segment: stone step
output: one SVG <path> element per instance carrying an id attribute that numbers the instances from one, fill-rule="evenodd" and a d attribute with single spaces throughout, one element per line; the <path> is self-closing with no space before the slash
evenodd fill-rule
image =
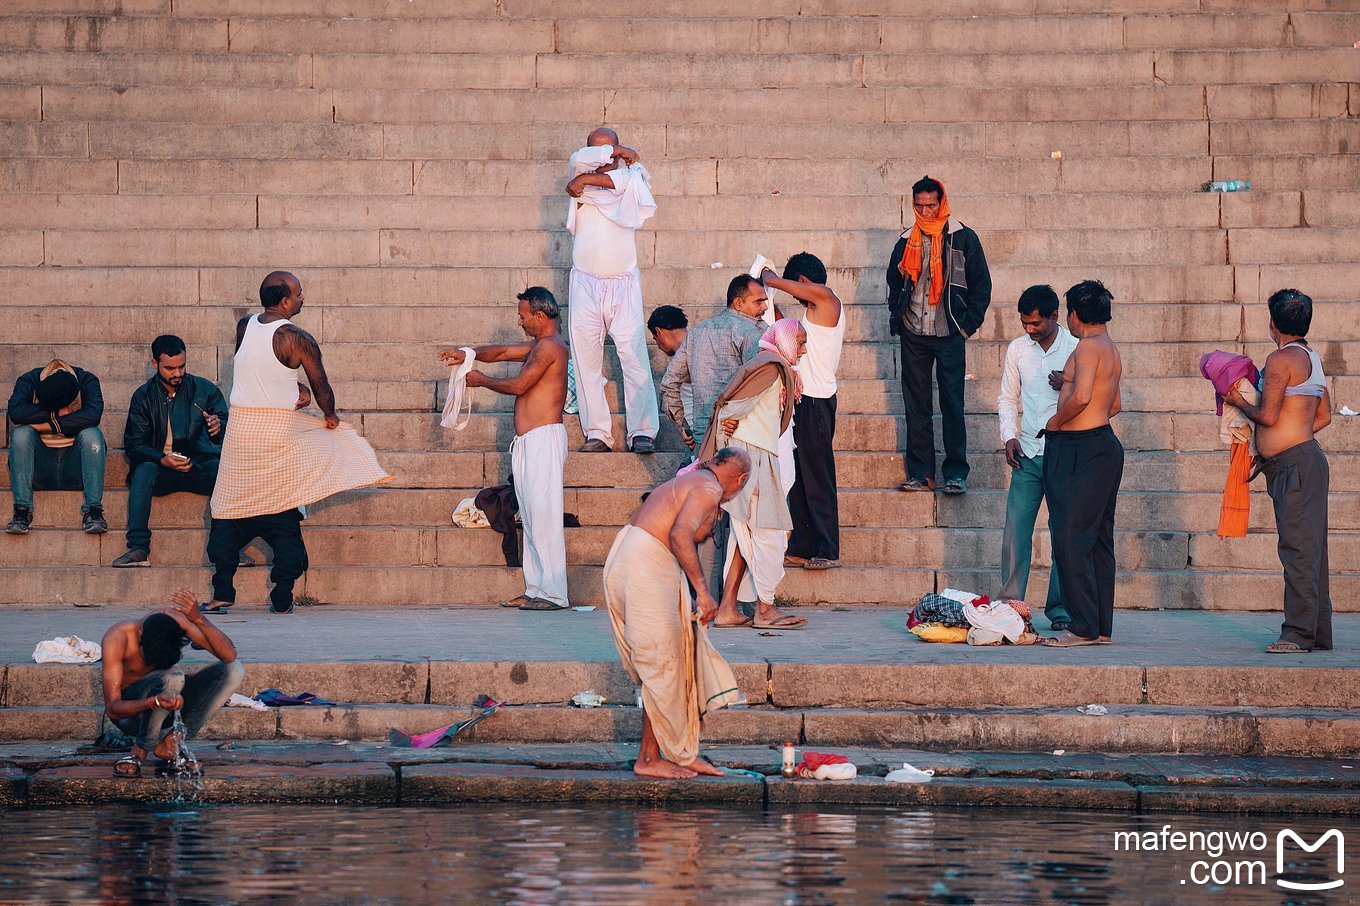
<path id="1" fill-rule="evenodd" d="M 386 451 L 436 451 L 493 452 L 506 450 L 514 435 L 513 420 L 509 412 L 479 412 L 471 416 L 467 429 L 460 433 L 440 429 L 436 413 L 382 412 L 357 413 L 347 410 L 343 398 L 339 407 L 342 417 L 357 427 L 381 455 Z M 1219 418 L 1211 411 L 1187 413 L 1121 413 L 1113 423 L 1126 451 L 1216 452 L 1225 449 L 1219 437 Z M 843 452 L 889 452 L 903 449 L 905 429 L 900 415 L 847 414 L 838 418 L 836 446 Z M 993 454 L 1000 445 L 998 422 L 994 413 L 965 415 L 969 450 Z M 1339 416 L 1319 437 L 1323 448 L 1330 452 L 1360 452 L 1360 421 Z M 125 414 L 108 408 L 102 426 L 110 449 L 121 449 Z M 663 417 L 657 439 L 659 451 L 677 453 L 684 450 L 673 423 Z M 568 448 L 573 451 L 584 442 L 578 419 L 567 415 Z M 615 414 L 611 428 L 620 448 L 625 432 L 624 416 Z M 936 420 L 936 449 L 941 445 L 938 416 Z"/>
<path id="2" fill-rule="evenodd" d="M 774 739 L 794 739 L 807 746 L 858 746 L 977 751 L 1043 752 L 1058 748 L 1076 752 L 1333 757 L 1350 754 L 1360 737 L 1360 721 L 1347 709 L 1222 708 L 1113 705 L 1104 717 L 1040 708 L 856 710 L 846 709 L 789 710 L 753 708 L 713 712 L 705 722 L 703 741 L 720 745 L 767 744 Z M 383 740 L 394 726 L 414 733 L 465 719 L 467 708 L 429 705 L 353 705 L 333 707 L 293 707 L 269 713 L 230 708 L 203 730 L 204 740 L 316 739 Z M 467 731 L 465 743 L 611 742 L 636 739 L 641 731 L 641 710 L 636 708 L 508 707 Z M 93 708 L 0 708 L 0 739 L 15 742 L 95 737 L 100 713 Z"/>
<path id="3" fill-rule="evenodd" d="M 390 487 L 442 489 L 493 485 L 503 482 L 510 469 L 509 454 L 501 452 L 388 451 L 382 457 L 397 479 Z M 1123 486 L 1132 489 L 1217 493 L 1222 488 L 1226 457 L 1225 451 L 1193 453 L 1127 450 Z M 580 454 L 573 452 L 568 455 L 564 479 L 568 488 L 610 486 L 649 488 L 672 474 L 689 459 L 684 453 L 659 453 L 650 458 L 621 452 L 610 454 Z M 901 453 L 840 451 L 836 454 L 838 482 L 843 489 L 894 489 L 905 477 Z M 1008 488 L 1010 471 L 1000 452 L 971 452 L 969 486 L 976 490 Z M 1332 488 L 1340 492 L 1360 486 L 1360 454 L 1330 451 L 1328 455 Z M 115 452 L 106 459 L 106 487 L 117 488 L 126 483 L 127 461 Z M 0 449 L 0 488 L 8 488 L 7 452 Z"/>
<path id="4" fill-rule="evenodd" d="M 310 559 L 316 564 L 373 567 L 424 566 L 475 567 L 503 565 L 500 535 L 494 531 L 463 529 L 447 526 L 308 526 L 306 535 Z M 1003 532 L 999 526 L 964 532 L 947 528 L 895 528 L 846 526 L 841 533 L 841 565 L 848 567 L 873 567 L 888 563 L 999 568 Z M 1177 570 L 1191 568 L 1250 570 L 1276 566 L 1274 532 L 1252 533 L 1244 539 L 1218 540 L 1214 534 L 1159 531 L 1117 531 L 1116 550 L 1119 564 L 1127 569 Z M 0 567 L 107 566 L 127 549 L 120 526 L 103 536 L 84 535 L 76 525 L 58 525 L 34 529 L 28 536 L 0 541 Z M 207 531 L 203 528 L 159 528 L 153 518 L 153 564 L 158 567 L 209 566 L 205 550 Z M 602 566 L 618 529 L 612 525 L 566 529 L 568 562 L 575 564 Z M 1329 537 L 1330 557 L 1339 564 L 1354 562 L 1353 555 L 1360 554 L 1360 533 L 1337 531 Z M 1051 542 L 1041 519 L 1033 556 L 1034 567 L 1047 568 L 1051 562 Z M 247 548 L 261 565 L 269 563 L 269 548 L 258 540 Z"/>
<path id="5" fill-rule="evenodd" d="M 765 704 L 782 709 L 835 708 L 871 711 L 907 707 L 1032 707 L 1038 699 L 1051 708 L 1073 708 L 1082 704 L 1170 707 L 1345 708 L 1353 704 L 1358 679 L 1354 668 L 1240 665 L 1154 666 L 1073 666 L 1036 659 L 1012 663 L 809 663 L 783 660 L 731 661 L 740 690 L 754 706 Z M 481 693 L 515 706 L 565 705 L 576 690 L 593 688 L 614 705 L 632 704 L 637 688 L 617 660 L 497 661 L 420 661 L 247 662 L 241 691 L 248 696 L 267 688 L 318 690 L 319 696 L 345 704 L 432 704 L 445 707 L 465 707 Z M 73 706 L 94 707 L 101 703 L 100 667 L 16 664 L 5 665 L 6 693 L 0 708 L 39 707 L 59 701 Z"/>
<path id="6" fill-rule="evenodd" d="M 520 570 L 503 567 L 432 567 L 332 566 L 317 563 L 294 589 L 323 604 L 375 606 L 483 606 L 510 599 L 524 590 Z M 133 603 L 154 605 L 164 602 L 169 590 L 179 587 L 199 588 L 206 597 L 210 571 L 202 567 L 150 567 L 135 569 L 78 566 L 0 567 L 0 605 Z M 970 565 L 917 568 L 847 567 L 822 572 L 790 570 L 776 593 L 781 604 L 909 608 L 925 593 L 953 586 L 979 592 L 996 587 L 1000 577 L 994 568 L 980 569 Z M 1116 608 L 1253 611 L 1278 609 L 1284 586 L 1279 572 L 1264 570 L 1121 570 L 1117 581 Z M 569 598 L 575 604 L 603 604 L 599 566 L 568 563 Z M 267 599 L 267 570 L 256 568 L 237 572 L 238 599 L 249 613 L 262 613 Z M 1338 571 L 1331 580 L 1334 609 L 1340 614 L 1360 610 L 1360 573 Z M 1027 599 L 1041 603 L 1047 588 L 1047 570 L 1032 569 Z"/>
<path id="7" fill-rule="evenodd" d="M 0 268 L 0 288 L 13 306 L 47 294 L 78 298 L 85 306 L 189 306 L 202 304 L 239 306 L 243 315 L 258 305 L 259 268 L 156 267 L 156 280 L 138 296 L 138 282 L 145 282 L 146 270 L 138 267 Z M 1260 304 L 1280 285 L 1305 285 L 1316 302 L 1354 301 L 1354 283 L 1360 279 L 1360 265 L 1342 262 L 1333 264 L 1167 266 L 1139 265 L 1101 267 L 1100 275 L 1119 303 L 1166 304 L 1242 302 Z M 477 305 L 505 304 L 527 285 L 548 285 L 564 304 L 567 299 L 567 270 L 560 268 L 341 268 L 310 268 L 305 273 L 310 304 L 299 318 L 312 329 L 320 327 L 309 314 L 315 309 L 372 304 L 373 299 L 399 290 L 404 306 L 441 306 L 457 295 Z M 684 308 L 723 305 L 726 284 L 740 265 L 729 261 L 720 274 L 707 266 L 649 268 L 643 276 L 647 306 L 666 298 L 683 300 Z M 1031 284 L 1048 283 L 1061 290 L 1091 275 L 1083 266 L 991 265 L 995 317 L 1009 316 L 1009 303 Z M 832 266 L 828 280 L 848 305 L 882 306 L 886 296 L 883 267 L 847 268 Z M 1330 329 L 1344 330 L 1348 323 L 1332 321 Z M 1238 203 L 1225 198 L 1226 211 Z"/>

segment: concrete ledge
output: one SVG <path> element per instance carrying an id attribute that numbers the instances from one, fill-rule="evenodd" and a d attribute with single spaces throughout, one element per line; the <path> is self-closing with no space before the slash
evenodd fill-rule
<path id="1" fill-rule="evenodd" d="M 773 664 L 773 703 L 780 707 L 931 706 L 947 701 L 954 706 L 1022 706 L 1042 702 L 1053 707 L 1094 703 L 1139 703 L 1142 695 L 1143 669 L 1138 667 L 1100 667 L 1054 665 L 990 664 L 985 667 L 962 661 L 957 664 L 879 664 L 868 670 L 857 664 Z"/>
<path id="2" fill-rule="evenodd" d="M 27 801 L 27 775 L 22 769 L 9 765 L 0 765 L 0 810 L 23 808 Z"/>
<path id="3" fill-rule="evenodd" d="M 1249 787 L 1222 789 L 1150 786 L 1137 788 L 1139 810 L 1152 812 L 1165 811 L 1185 811 L 1330 815 L 1360 815 L 1360 790 L 1308 790 Z"/>
<path id="4" fill-rule="evenodd" d="M 862 777 L 842 782 L 824 781 L 786 780 L 782 778 L 768 780 L 770 804 L 816 803 L 926 805 L 964 805 L 1131 810 L 1137 807 L 1138 797 L 1134 787 L 1120 782 L 1060 779 L 1043 781 L 987 778 L 959 778 L 937 779 L 925 784 L 899 784 L 875 777 Z"/>
<path id="5" fill-rule="evenodd" d="M 396 773 L 385 764 L 347 763 L 297 767 L 261 764 L 218 766 L 207 766 L 201 801 L 215 803 L 293 803 L 338 801 L 357 804 L 394 803 L 397 798 Z M 156 777 L 147 767 L 141 779 L 114 778 L 111 765 L 45 769 L 31 776 L 28 785 L 31 806 L 65 806 L 112 802 L 163 802 L 175 795 L 169 780 Z"/>
<path id="6" fill-rule="evenodd" d="M 523 766 L 444 764 L 402 768 L 401 799 L 403 803 L 493 801 L 600 801 L 623 802 L 732 802 L 763 803 L 765 783 L 744 773 L 687 781 L 663 781 L 642 779 L 627 771 L 547 770 Z"/>

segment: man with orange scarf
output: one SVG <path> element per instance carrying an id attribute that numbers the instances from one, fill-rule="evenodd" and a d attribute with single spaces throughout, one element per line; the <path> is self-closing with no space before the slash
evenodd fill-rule
<path id="1" fill-rule="evenodd" d="M 942 183 L 926 175 L 911 187 L 915 222 L 896 243 L 887 270 L 890 334 L 899 337 L 901 352 L 901 378 L 906 421 L 906 480 L 899 488 L 904 491 L 930 491 L 935 489 L 935 457 L 931 373 L 932 365 L 937 376 L 945 455 L 941 468 L 944 493 L 961 494 L 967 490 L 966 427 L 964 417 L 965 340 L 981 326 L 991 299 L 991 279 L 982 247 L 976 233 L 951 216 L 947 195 Z"/>

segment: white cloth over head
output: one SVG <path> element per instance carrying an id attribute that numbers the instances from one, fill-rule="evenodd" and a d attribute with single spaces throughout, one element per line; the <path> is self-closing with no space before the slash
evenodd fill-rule
<path id="1" fill-rule="evenodd" d="M 656 204 L 651 189 L 651 175 L 641 162 L 607 172 L 614 184 L 613 188 L 587 186 L 580 197 L 570 199 L 566 226 L 569 233 L 576 236 L 578 210 L 581 206 L 592 205 L 608 220 L 626 230 L 638 230 L 656 211 Z M 568 169 L 571 177 L 593 172 L 612 161 L 613 146 L 594 146 L 580 149 L 571 156 Z"/>
<path id="2" fill-rule="evenodd" d="M 448 391 L 440 423 L 442 427 L 462 431 L 471 420 L 473 388 L 466 388 L 466 376 L 472 369 L 476 361 L 475 349 L 466 346 L 461 348 L 465 356 L 463 363 L 451 367 Z M 466 415 L 462 415 L 462 409 L 466 409 Z"/>

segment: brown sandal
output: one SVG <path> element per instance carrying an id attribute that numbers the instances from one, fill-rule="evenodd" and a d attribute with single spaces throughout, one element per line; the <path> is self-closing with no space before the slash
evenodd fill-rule
<path id="1" fill-rule="evenodd" d="M 1043 642 L 1044 647 L 1067 648 L 1101 645 L 1099 638 L 1086 638 L 1077 635 L 1068 630 L 1063 630 L 1057 636 L 1045 638 Z"/>
<path id="2" fill-rule="evenodd" d="M 1309 653 L 1309 649 L 1305 649 L 1295 643 L 1283 639 L 1273 642 L 1264 649 L 1265 653 L 1276 654 L 1296 654 Z"/>

